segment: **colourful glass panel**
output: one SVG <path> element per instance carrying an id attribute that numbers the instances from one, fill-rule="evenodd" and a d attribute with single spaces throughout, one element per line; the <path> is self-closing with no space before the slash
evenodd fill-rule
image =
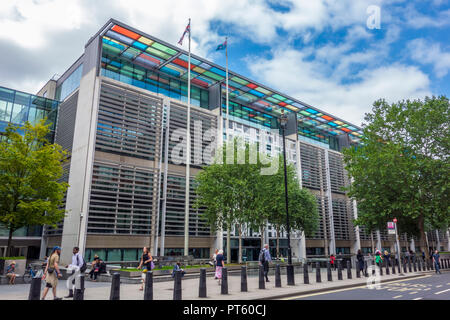
<path id="1" fill-rule="evenodd" d="M 265 89 L 261 87 L 258 87 L 254 89 L 265 94 L 266 95 L 271 95 L 272 93 L 272 92 Z"/>
<path id="2" fill-rule="evenodd" d="M 203 74 L 213 79 L 218 80 L 220 81 L 221 80 L 225 78 L 214 73 L 207 71 L 206 70 Z"/>
<path id="3" fill-rule="evenodd" d="M 252 89 L 254 89 L 258 87 L 257 85 L 250 83 L 246 85 L 248 87 Z"/>
<path id="4" fill-rule="evenodd" d="M 145 51 L 148 46 L 137 41 L 136 40 L 133 44 L 133 46 L 139 49 Z"/>
<path id="5" fill-rule="evenodd" d="M 137 40 L 141 37 L 140 35 L 129 30 L 124 28 L 117 25 L 116 25 L 112 27 L 112 30 L 123 35 L 135 40 Z"/>
<path id="6" fill-rule="evenodd" d="M 333 120 L 333 118 L 326 115 L 324 115 L 321 117 L 329 121 Z"/>
<path id="7" fill-rule="evenodd" d="M 318 112 L 317 111 L 310 108 L 306 109 L 306 111 L 312 114 L 317 114 Z"/>
<path id="8" fill-rule="evenodd" d="M 241 79 L 237 77 L 232 77 L 231 80 L 236 82 L 240 84 L 245 86 L 246 85 L 249 83 L 248 81 Z"/>
<path id="9" fill-rule="evenodd" d="M 280 95 L 276 94 L 275 93 L 272 97 L 281 101 L 285 101 L 286 99 L 286 98 Z"/>
<path id="10" fill-rule="evenodd" d="M 162 58 L 166 60 L 170 59 L 172 56 L 168 54 L 155 49 L 153 47 L 149 47 L 145 50 L 148 52 L 158 57 Z"/>
<path id="11" fill-rule="evenodd" d="M 148 55 L 144 53 L 142 53 L 139 57 L 147 60 L 159 65 L 161 62 L 161 61 Z"/>
<path id="12" fill-rule="evenodd" d="M 152 47 L 153 47 L 168 54 L 172 56 L 173 55 L 177 53 L 178 52 L 168 47 L 156 42 L 155 41 L 152 45 Z"/>
<path id="13" fill-rule="evenodd" d="M 138 41 L 147 45 L 148 46 L 149 46 L 154 43 L 154 41 L 145 37 L 141 36 L 138 40 Z"/>

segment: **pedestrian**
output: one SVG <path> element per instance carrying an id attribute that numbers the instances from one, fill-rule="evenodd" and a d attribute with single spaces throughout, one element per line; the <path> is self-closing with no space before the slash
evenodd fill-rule
<path id="1" fill-rule="evenodd" d="M 174 266 L 172 273 L 172 278 L 174 278 L 177 271 L 181 271 L 181 276 L 182 278 L 185 274 L 185 272 L 181 267 L 181 262 L 179 261 L 178 260 Z"/>
<path id="2" fill-rule="evenodd" d="M 100 265 L 99 264 L 99 256 L 95 254 L 94 259 L 91 264 L 91 268 L 92 268 L 90 272 L 89 273 L 90 279 L 95 282 L 97 281 L 97 276 L 99 272 Z"/>
<path id="3" fill-rule="evenodd" d="M 364 269 L 364 256 L 361 251 L 362 250 L 358 250 L 357 255 L 358 267 L 360 271 L 363 271 Z"/>
<path id="4" fill-rule="evenodd" d="M 223 250 L 219 250 L 217 255 L 216 258 L 216 266 L 215 279 L 218 279 L 219 285 L 221 284 L 222 274 L 222 268 L 225 266 L 224 261 Z"/>
<path id="5" fill-rule="evenodd" d="M 209 264 L 214 267 L 214 271 L 216 268 L 216 258 L 219 250 L 217 249 L 215 249 L 215 253 L 213 255 L 211 260 Z M 214 278 L 215 279 L 217 279 L 215 275 Z"/>
<path id="6" fill-rule="evenodd" d="M 390 265 L 390 253 L 386 250 L 385 249 L 383 256 L 383 260 L 386 261 L 386 266 L 389 267 Z"/>
<path id="7" fill-rule="evenodd" d="M 441 274 L 440 267 L 440 256 L 438 250 L 435 250 L 435 252 L 432 256 L 433 261 L 435 268 L 435 272 Z"/>
<path id="8" fill-rule="evenodd" d="M 376 251 L 375 260 L 376 265 L 379 267 L 383 266 L 382 265 L 383 257 L 382 259 L 381 253 L 380 251 Z"/>
<path id="9" fill-rule="evenodd" d="M 336 265 L 335 261 L 336 259 L 333 253 L 332 255 L 331 253 L 330 258 L 330 263 L 331 269 L 332 267 L 335 271 L 336 269 Z"/>
<path id="10" fill-rule="evenodd" d="M 140 263 L 138 267 L 138 269 L 143 269 L 143 273 L 145 273 L 152 270 L 153 260 L 153 259 L 147 247 L 144 247 L 143 250 L 143 254 L 142 252 Z M 138 289 L 142 291 L 143 290 L 144 282 L 144 276 L 142 279 L 141 287 Z"/>
<path id="11" fill-rule="evenodd" d="M 59 246 L 55 246 L 52 251 L 48 260 L 42 279 L 46 281 L 46 286 L 43 293 L 42 299 L 44 301 L 49 289 L 52 288 L 52 292 L 53 294 L 54 300 L 61 300 L 63 299 L 56 296 L 56 290 L 58 282 L 58 278 L 62 277 L 60 270 L 58 265 L 61 252 L 61 248 Z"/>
<path id="12" fill-rule="evenodd" d="M 407 249 L 405 252 L 405 263 L 408 263 L 410 260 L 410 253 Z"/>
<path id="13" fill-rule="evenodd" d="M 426 259 L 425 253 L 426 252 L 422 251 L 422 259 L 424 263 Z"/>
<path id="14" fill-rule="evenodd" d="M 9 278 L 9 284 L 14 286 L 16 277 L 17 276 L 15 272 L 16 262 L 14 261 L 12 261 L 10 265 L 7 267 L 6 272 L 6 277 Z"/>
<path id="15" fill-rule="evenodd" d="M 261 266 L 262 264 L 264 271 L 264 277 L 266 278 L 266 282 L 269 282 L 268 276 L 269 268 L 269 264 L 272 259 L 269 250 L 269 245 L 267 244 L 266 243 L 260 253 L 259 262 Z"/>
<path id="16" fill-rule="evenodd" d="M 78 247 L 74 247 L 73 250 L 72 262 L 71 264 L 66 266 L 66 268 L 69 268 L 73 270 L 73 273 L 79 271 L 83 274 L 85 272 L 87 267 L 85 262 L 82 256 L 80 255 Z M 64 298 L 69 298 L 73 297 L 73 293 L 75 289 L 75 276 L 72 282 L 72 289 L 69 289 L 69 295 Z"/>

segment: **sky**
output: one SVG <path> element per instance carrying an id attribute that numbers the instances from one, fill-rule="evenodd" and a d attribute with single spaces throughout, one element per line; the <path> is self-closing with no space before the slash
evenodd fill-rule
<path id="1" fill-rule="evenodd" d="M 0 85 L 35 94 L 53 75 L 61 75 L 83 53 L 85 44 L 110 18 L 114 18 L 169 43 L 176 45 L 188 21 L 191 17 L 192 52 L 225 67 L 224 51 L 216 51 L 217 46 L 228 36 L 229 69 L 235 72 L 309 104 L 359 126 L 364 122 L 364 114 L 370 111 L 374 101 L 382 98 L 391 103 L 406 99 L 422 99 L 426 96 L 450 95 L 450 0 L 225 0 L 158 0 L 0 0 Z M 182 45 L 187 50 L 187 40 Z"/>

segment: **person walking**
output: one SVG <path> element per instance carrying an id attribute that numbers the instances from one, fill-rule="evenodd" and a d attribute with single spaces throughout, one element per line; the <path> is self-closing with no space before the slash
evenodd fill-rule
<path id="1" fill-rule="evenodd" d="M 215 249 L 215 253 L 213 254 L 212 261 L 214 269 L 215 271 L 217 263 L 216 258 L 218 254 L 219 250 L 217 249 Z M 214 278 L 215 279 L 217 279 L 215 275 Z"/>
<path id="2" fill-rule="evenodd" d="M 219 250 L 217 255 L 216 258 L 216 266 L 215 279 L 218 279 L 219 285 L 221 284 L 222 274 L 222 268 L 225 266 L 224 261 L 223 250 Z"/>
<path id="3" fill-rule="evenodd" d="M 336 268 L 336 258 L 333 253 L 332 255 L 331 253 L 330 258 L 330 265 L 331 267 L 335 272 Z"/>
<path id="4" fill-rule="evenodd" d="M 435 250 L 435 252 L 432 256 L 433 261 L 435 268 L 435 272 L 441 274 L 440 267 L 440 256 L 438 250 Z"/>
<path id="5" fill-rule="evenodd" d="M 68 268 L 73 269 L 72 274 L 77 272 L 79 269 L 80 273 L 84 273 L 86 270 L 86 264 L 83 258 L 80 254 L 79 251 L 79 247 L 74 247 L 73 250 L 72 262 L 71 264 L 66 266 L 66 268 Z M 75 276 L 72 281 L 72 287 L 69 291 L 69 295 L 64 297 L 66 298 L 70 298 L 74 296 L 73 295 L 75 288 L 75 280 L 76 282 Z"/>
<path id="6" fill-rule="evenodd" d="M 265 244 L 262 250 L 261 250 L 259 262 L 260 262 L 260 265 L 262 265 L 264 270 L 264 277 L 266 278 L 266 282 L 269 282 L 268 276 L 269 268 L 269 264 L 272 260 L 269 249 L 269 245 L 267 244 Z"/>
<path id="7" fill-rule="evenodd" d="M 138 269 L 143 269 L 143 273 L 145 273 L 152 270 L 153 259 L 147 247 L 144 247 L 143 250 L 143 254 L 142 252 L 140 263 L 138 267 Z M 144 286 L 144 277 L 142 277 L 142 280 L 141 287 L 138 289 L 142 291 Z"/>
<path id="8" fill-rule="evenodd" d="M 364 267 L 364 256 L 361 251 L 362 250 L 358 250 L 357 255 L 358 267 L 361 273 L 362 271 L 363 273 Z"/>
<path id="9" fill-rule="evenodd" d="M 45 269 L 42 279 L 46 281 L 46 286 L 43 293 L 42 300 L 44 300 L 50 288 L 52 288 L 52 292 L 53 294 L 54 300 L 61 300 L 63 299 L 56 296 L 56 290 L 58 282 L 58 278 L 61 278 L 62 276 L 58 265 L 61 252 L 61 248 L 59 246 L 55 246 L 52 251 Z"/>
<path id="10" fill-rule="evenodd" d="M 381 255 L 381 252 L 380 251 L 376 251 L 375 262 L 377 266 L 381 268 L 382 267 L 382 263 L 383 259 Z"/>
<path id="11" fill-rule="evenodd" d="M 390 265 L 390 253 L 386 250 L 385 249 L 383 256 L 383 260 L 386 261 L 386 266 L 389 267 Z"/>

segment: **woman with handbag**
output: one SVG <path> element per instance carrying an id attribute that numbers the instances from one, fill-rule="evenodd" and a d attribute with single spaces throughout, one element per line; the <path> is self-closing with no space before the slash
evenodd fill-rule
<path id="1" fill-rule="evenodd" d="M 147 247 L 144 247 L 139 266 L 138 265 L 138 269 L 143 269 L 143 274 L 144 274 L 149 271 L 151 271 L 154 267 L 153 259 Z M 142 283 L 140 288 L 138 289 L 142 291 L 143 289 L 144 283 L 144 279 L 145 277 L 143 275 L 142 279 Z"/>
<path id="2" fill-rule="evenodd" d="M 42 299 L 44 301 L 50 287 L 52 289 L 54 300 L 59 300 L 63 299 L 56 296 L 56 289 L 58 282 L 58 278 L 63 277 L 58 266 L 61 249 L 59 246 L 55 246 L 53 249 L 45 269 L 42 279 L 46 281 L 46 286 L 43 294 Z"/>
<path id="3" fill-rule="evenodd" d="M 222 274 L 222 269 L 224 266 L 224 261 L 223 250 L 219 250 L 219 251 L 216 257 L 216 267 L 215 278 L 218 279 L 219 279 L 219 285 L 221 284 Z"/>

